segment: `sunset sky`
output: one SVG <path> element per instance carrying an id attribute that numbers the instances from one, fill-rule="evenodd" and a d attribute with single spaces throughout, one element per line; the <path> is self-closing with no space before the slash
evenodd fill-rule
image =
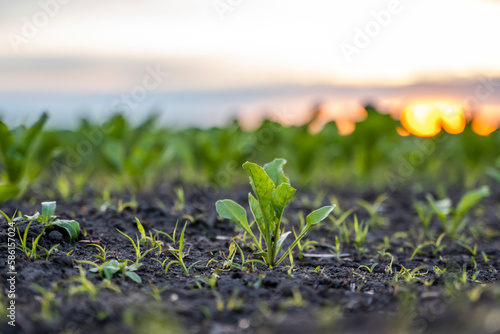
<path id="1" fill-rule="evenodd" d="M 0 93 L 49 93 L 53 94 L 126 93 L 142 83 L 149 67 L 168 72 L 168 78 L 155 87 L 155 92 L 170 91 L 201 91 L 292 86 L 325 85 L 350 86 L 399 86 L 422 82 L 453 82 L 484 77 L 500 77 L 500 48 L 496 39 L 500 28 L 500 1 L 490 0 L 384 0 L 313 0 L 309 1 L 287 0 L 264 1 L 208 0 L 187 1 L 155 0 L 136 1 L 126 0 L 48 0 L 15 2 L 0 0 Z"/>
<path id="2" fill-rule="evenodd" d="M 206 89 L 263 85 L 332 83 L 337 84 L 399 84 L 428 79 L 446 79 L 479 75 L 500 75 L 500 49 L 494 37 L 500 29 L 500 2 L 491 0 L 400 0 L 397 11 L 363 49 L 348 62 L 341 49 L 342 43 L 353 44 L 357 28 L 364 30 L 375 17 L 372 13 L 387 10 L 392 1 L 313 0 L 309 1 L 278 0 L 274 1 L 231 1 L 238 4 L 224 12 L 215 8 L 216 1 L 130 1 L 126 0 L 88 1 L 66 0 L 64 5 L 54 0 L 41 0 L 40 3 L 56 3 L 58 7 L 48 6 L 54 13 L 46 24 L 38 12 L 44 10 L 38 1 L 16 2 L 1 0 L 0 25 L 2 36 L 0 40 L 0 90 L 73 91 L 118 91 L 131 87 L 145 64 L 159 64 L 172 75 L 166 89 Z M 22 36 L 24 18 L 40 26 L 38 33 L 17 45 L 18 53 L 13 46 L 14 34 Z M 220 0 L 228 6 L 229 0 Z"/>

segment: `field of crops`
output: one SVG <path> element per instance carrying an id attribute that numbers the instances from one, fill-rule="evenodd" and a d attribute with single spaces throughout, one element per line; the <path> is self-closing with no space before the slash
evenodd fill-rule
<path id="1" fill-rule="evenodd" d="M 367 106 L 367 116 L 350 135 L 340 135 L 336 123 L 329 123 L 318 133 L 310 133 L 310 123 L 290 128 L 268 120 L 252 132 L 243 130 L 235 120 L 223 128 L 181 129 L 159 126 L 154 116 L 137 125 L 118 114 L 99 125 L 84 119 L 74 130 L 45 128 L 46 114 L 31 126 L 10 128 L 0 121 L 0 241 L 3 249 L 0 264 L 0 333 L 304 333 L 442 333 L 497 333 L 500 329 L 500 223 L 500 130 L 485 136 L 476 134 L 469 122 L 461 134 L 442 133 L 429 139 L 407 134 L 400 122 Z"/>

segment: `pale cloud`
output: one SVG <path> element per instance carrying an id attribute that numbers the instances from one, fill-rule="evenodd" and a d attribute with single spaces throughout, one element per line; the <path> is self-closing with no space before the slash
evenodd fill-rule
<path id="1" fill-rule="evenodd" d="M 21 33 L 24 17 L 30 19 L 41 8 L 38 1 L 17 2 L 0 0 L 0 90 L 39 89 L 81 90 L 104 89 L 111 91 L 125 89 L 136 80 L 145 64 L 160 64 L 173 74 L 169 88 L 184 89 L 265 85 L 331 83 L 339 84 L 380 83 L 389 84 L 411 82 L 422 78 L 437 79 L 499 74 L 500 49 L 493 37 L 500 29 L 500 6 L 495 1 L 461 0 L 400 0 L 402 9 L 349 63 L 339 47 L 343 42 L 352 44 L 357 28 L 363 29 L 374 19 L 371 13 L 386 9 L 391 0 L 338 1 L 322 0 L 300 1 L 296 0 L 244 1 L 226 14 L 222 22 L 211 0 L 182 1 L 174 0 L 148 0 L 139 2 L 130 0 L 86 1 L 78 0 L 68 1 L 46 25 L 16 53 L 7 38 L 8 33 Z"/>

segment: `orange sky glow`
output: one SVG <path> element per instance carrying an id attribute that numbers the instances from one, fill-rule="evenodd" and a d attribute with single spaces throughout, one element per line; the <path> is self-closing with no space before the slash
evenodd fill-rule
<path id="1" fill-rule="evenodd" d="M 230 118 L 234 110 L 241 110 L 242 125 L 249 128 L 259 124 L 263 111 L 271 109 L 271 104 L 285 106 L 290 114 L 279 114 L 278 121 L 287 125 L 302 124 L 308 120 L 311 104 L 318 99 L 320 116 L 310 128 L 317 133 L 328 121 L 336 121 L 341 134 L 349 134 L 366 115 L 363 105 L 365 97 L 381 111 L 390 113 L 401 122 L 400 135 L 434 136 L 442 131 L 454 134 L 461 133 L 469 120 L 477 134 L 487 135 L 498 128 L 500 120 L 500 49 L 495 41 L 493 32 L 500 31 L 500 2 L 488 0 L 400 0 L 396 1 L 376 0 L 342 1 L 319 0 L 231 1 L 229 10 L 220 13 L 212 0 L 189 1 L 157 0 L 133 1 L 129 0 L 85 1 L 51 1 L 52 6 L 43 5 L 48 1 L 0 1 L 0 29 L 5 37 L 0 40 L 0 112 L 19 117 L 21 108 L 39 114 L 41 108 L 58 109 L 60 114 L 74 114 L 90 105 L 88 97 L 78 106 L 70 94 L 92 94 L 129 95 L 144 83 L 147 68 L 159 68 L 169 76 L 147 93 L 141 113 L 148 103 L 164 113 L 174 110 L 178 120 L 188 112 L 209 115 L 204 119 Z M 156 105 L 153 94 L 192 92 L 188 100 L 177 103 L 170 95 Z M 242 96 L 241 91 L 255 89 L 267 92 L 277 91 L 273 97 L 248 94 L 239 100 L 230 96 Z M 480 103 L 472 107 L 458 101 L 468 95 L 476 96 Z M 94 102 L 93 112 L 104 114 L 109 104 Z M 294 88 L 320 87 L 322 97 L 311 90 L 301 95 Z M 49 102 L 34 100 L 44 94 L 58 96 Z M 192 97 L 198 92 L 208 92 L 209 98 L 205 100 Z M 470 90 L 459 85 L 466 81 L 479 84 Z M 12 96 L 31 102 L 31 106 L 16 102 Z M 217 102 L 211 105 L 217 92 L 225 92 Z M 278 89 L 289 90 L 287 97 Z M 69 104 L 57 106 L 61 100 Z"/>
<path id="2" fill-rule="evenodd" d="M 496 106 L 485 106 L 474 112 L 469 111 L 457 103 L 436 100 L 410 104 L 402 109 L 389 112 L 393 118 L 399 120 L 402 124 L 396 131 L 402 136 L 414 135 L 421 137 L 433 137 L 444 131 L 450 134 L 459 134 L 463 132 L 467 123 L 471 121 L 473 130 L 479 135 L 486 136 L 497 130 L 500 126 L 500 108 Z M 318 115 L 310 124 L 310 132 L 315 133 L 320 132 L 328 122 L 336 122 L 340 135 L 348 135 L 354 131 L 357 123 L 366 119 L 367 113 L 361 104 L 353 102 L 351 103 L 327 103 L 317 106 Z M 243 127 L 249 130 L 258 127 L 263 119 L 249 113 L 243 113 L 239 120 Z M 302 113 L 290 122 L 284 121 L 278 117 L 270 117 L 271 120 L 279 122 L 287 126 L 301 125 L 310 121 L 310 114 Z"/>

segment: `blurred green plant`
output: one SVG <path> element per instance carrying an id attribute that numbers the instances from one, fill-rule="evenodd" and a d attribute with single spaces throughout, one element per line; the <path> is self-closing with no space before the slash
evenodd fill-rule
<path id="1" fill-rule="evenodd" d="M 139 275 L 134 272 L 138 270 L 141 265 L 140 263 L 134 263 L 130 265 L 128 263 L 133 261 L 128 260 L 120 261 L 116 260 L 106 261 L 99 265 L 93 262 L 89 261 L 80 260 L 76 260 L 77 263 L 81 263 L 88 264 L 94 267 L 89 270 L 91 272 L 98 273 L 99 277 L 103 279 L 111 280 L 114 275 L 117 274 L 122 277 L 126 277 L 139 284 L 143 282 Z"/>
<path id="2" fill-rule="evenodd" d="M 453 208 L 451 199 L 447 198 L 437 201 L 430 193 L 426 197 L 428 202 L 434 213 L 441 221 L 443 229 L 450 237 L 455 238 L 461 233 L 470 221 L 469 217 L 467 215 L 471 209 L 472 209 L 483 199 L 490 196 L 491 192 L 488 186 L 484 186 L 477 189 L 467 192 L 461 199 L 455 208 Z"/>
<path id="3" fill-rule="evenodd" d="M 7 200 L 20 197 L 26 192 L 50 161 L 53 152 L 57 145 L 57 140 L 52 136 L 43 135 L 42 130 L 49 117 L 44 113 L 37 122 L 30 127 L 22 126 L 11 129 L 4 123 L 0 120 L 0 155 L 2 159 L 4 170 L 0 170 L 0 203 Z"/>
<path id="4" fill-rule="evenodd" d="M 396 131 L 400 124 L 389 115 L 378 113 L 372 106 L 366 106 L 367 118 L 356 124 L 356 129 L 349 135 L 341 136 L 335 122 L 330 122 L 319 132 L 311 133 L 310 129 L 315 123 L 315 117 L 302 126 L 287 126 L 266 120 L 254 131 L 244 131 L 235 120 L 223 127 L 205 129 L 160 127 L 155 115 L 136 125 L 120 114 L 114 115 L 100 125 L 83 119 L 75 130 L 43 130 L 48 117 L 44 115 L 33 126 L 10 129 L 0 121 L 0 201 L 21 197 L 29 189 L 37 190 L 37 194 L 52 198 L 59 196 L 68 201 L 76 194 L 80 194 L 88 189 L 106 189 L 111 193 L 129 191 L 134 193 L 155 188 L 161 181 L 174 182 L 181 179 L 182 186 L 211 184 L 216 187 L 227 187 L 242 184 L 245 176 L 238 167 L 246 161 L 266 162 L 279 155 L 290 162 L 289 174 L 300 186 L 345 185 L 382 190 L 387 188 L 412 186 L 421 190 L 441 183 L 446 189 L 451 185 L 465 186 L 468 190 L 498 174 L 498 148 L 500 144 L 500 130 L 486 136 L 476 135 L 469 123 L 462 134 L 456 135 L 443 134 L 434 138 L 402 137 Z M 182 194 L 178 192 L 177 209 L 182 208 Z M 323 201 L 319 188 L 313 202 Z"/>

